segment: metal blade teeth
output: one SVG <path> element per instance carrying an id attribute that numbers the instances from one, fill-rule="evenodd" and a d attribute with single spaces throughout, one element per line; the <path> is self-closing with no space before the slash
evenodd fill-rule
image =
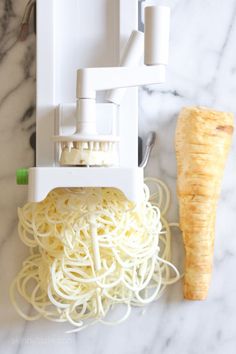
<path id="1" fill-rule="evenodd" d="M 67 142 L 61 142 L 61 147 L 62 151 L 66 150 L 70 152 L 72 151 L 72 149 L 81 151 L 87 151 L 102 152 L 109 153 L 114 151 L 114 149 L 116 142 L 108 141 L 87 141 L 89 142 L 83 141 L 69 141 Z"/>

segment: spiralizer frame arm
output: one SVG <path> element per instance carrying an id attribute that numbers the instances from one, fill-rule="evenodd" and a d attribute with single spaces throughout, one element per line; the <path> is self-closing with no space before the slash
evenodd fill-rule
<path id="1" fill-rule="evenodd" d="M 165 82 L 166 65 L 168 64 L 169 48 L 170 16 L 170 8 L 163 6 L 151 6 L 145 8 L 145 26 L 144 51 L 145 57 L 144 61 L 146 65 L 141 66 L 137 64 L 137 58 L 140 59 L 138 52 L 143 50 L 142 42 L 143 38 L 139 33 L 132 33 L 124 56 L 126 59 L 121 63 L 122 67 L 111 67 L 89 68 L 79 69 L 77 72 L 77 126 L 81 132 L 86 132 L 86 130 L 95 131 L 96 117 L 95 118 L 96 91 L 111 90 L 107 98 L 107 101 L 120 105 L 124 91 L 119 88 L 124 88 L 161 83 Z"/>

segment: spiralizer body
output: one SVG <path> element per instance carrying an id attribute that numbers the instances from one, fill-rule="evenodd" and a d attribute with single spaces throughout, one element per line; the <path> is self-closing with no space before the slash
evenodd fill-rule
<path id="1" fill-rule="evenodd" d="M 140 198 L 143 186 L 143 167 L 138 167 L 138 86 L 162 83 L 165 81 L 166 67 L 168 60 L 170 9 L 163 6 L 146 6 L 145 11 L 145 29 L 144 34 L 138 31 L 138 0 L 95 0 L 70 0 L 70 4 L 65 0 L 37 0 L 37 71 L 36 166 L 28 171 L 28 192 L 29 201 L 42 201 L 52 189 L 63 187 L 114 187 L 122 191 L 129 200 L 136 201 Z"/>

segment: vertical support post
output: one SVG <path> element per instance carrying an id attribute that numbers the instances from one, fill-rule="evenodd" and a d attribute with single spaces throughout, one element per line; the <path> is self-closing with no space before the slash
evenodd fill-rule
<path id="1" fill-rule="evenodd" d="M 52 161 L 55 161 L 55 152 L 54 145 L 50 137 L 54 134 L 54 56 L 54 33 L 53 35 L 54 0 L 50 1 L 46 0 L 37 1 L 37 16 L 39 20 L 37 22 L 37 103 L 36 136 L 36 166 L 52 166 Z"/>
<path id="2" fill-rule="evenodd" d="M 120 122 L 119 131 L 121 132 L 120 141 L 120 165 L 123 167 L 138 167 L 138 90 L 139 89 L 135 88 L 128 89 L 120 107 Z M 119 33 L 120 31 L 120 60 L 122 56 L 122 52 L 128 39 L 130 35 L 133 30 L 138 30 L 138 0 L 119 0 L 120 14 L 120 21 L 119 19 L 120 28 Z"/>

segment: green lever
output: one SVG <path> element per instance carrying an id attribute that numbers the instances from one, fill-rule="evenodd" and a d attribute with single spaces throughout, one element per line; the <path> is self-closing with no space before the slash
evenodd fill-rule
<path id="1" fill-rule="evenodd" d="M 18 185 L 28 185 L 28 169 L 25 169 L 21 168 L 23 169 L 18 169 L 16 172 L 16 181 Z"/>

